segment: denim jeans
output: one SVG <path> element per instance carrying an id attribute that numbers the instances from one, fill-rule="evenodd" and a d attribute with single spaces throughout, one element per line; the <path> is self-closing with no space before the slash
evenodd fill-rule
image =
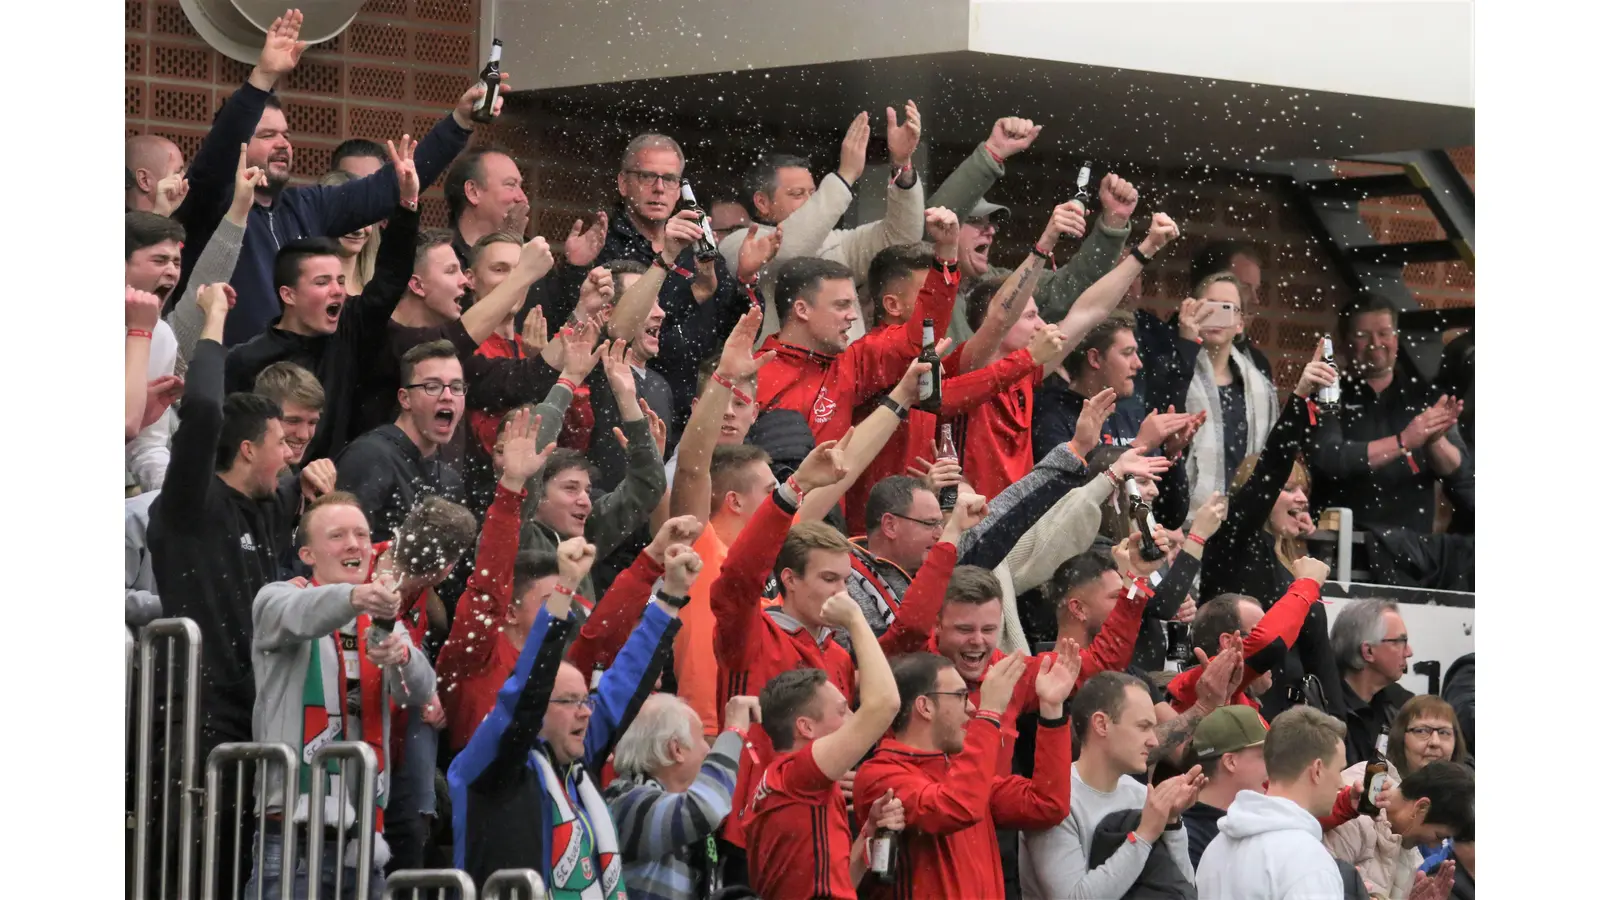
<path id="1" fill-rule="evenodd" d="M 265 836 L 263 860 L 257 860 L 245 890 L 244 897 L 254 898 L 258 880 L 264 888 L 263 897 L 269 900 L 279 897 L 281 892 L 283 838 L 275 833 Z M 334 895 L 334 888 L 337 869 L 341 862 L 342 848 L 331 842 L 325 842 L 322 852 L 319 897 L 341 900 L 363 900 L 356 895 L 356 869 L 351 866 L 344 867 L 342 877 L 343 881 L 341 893 Z M 292 896 L 297 900 L 304 900 L 309 894 L 307 859 L 302 851 L 296 857 Z M 364 900 L 381 900 L 386 878 L 376 865 L 370 879 L 368 896 Z"/>
<path id="2" fill-rule="evenodd" d="M 412 709 L 408 713 L 403 757 L 392 773 L 391 791 L 384 813 L 384 834 L 392 855 L 386 870 L 391 873 L 405 869 L 425 868 L 426 849 L 436 805 L 434 777 L 437 757 L 438 733 L 421 719 L 420 709 Z"/>

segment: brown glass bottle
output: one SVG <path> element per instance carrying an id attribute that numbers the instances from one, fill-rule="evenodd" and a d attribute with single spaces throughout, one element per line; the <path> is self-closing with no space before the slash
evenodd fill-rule
<path id="1" fill-rule="evenodd" d="M 494 116 L 494 107 L 500 91 L 500 62 L 503 45 L 501 39 L 495 38 L 492 42 L 489 60 L 480 75 L 479 82 L 486 87 L 484 95 L 475 101 L 470 117 L 473 122 L 490 123 Z"/>

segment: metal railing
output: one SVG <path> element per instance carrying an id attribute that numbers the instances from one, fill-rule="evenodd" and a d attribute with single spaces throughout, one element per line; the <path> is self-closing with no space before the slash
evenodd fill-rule
<path id="1" fill-rule="evenodd" d="M 308 900 L 319 900 L 321 863 L 326 841 L 325 807 L 330 779 L 322 777 L 329 762 L 339 762 L 338 786 L 341 794 L 335 848 L 340 856 L 335 868 L 333 900 L 343 897 L 345 834 L 355 823 L 347 825 L 344 814 L 348 805 L 348 763 L 357 763 L 360 768 L 355 810 L 359 824 L 356 834 L 358 845 L 355 876 L 357 897 L 366 898 L 369 894 L 373 860 L 377 766 L 376 756 L 371 747 L 360 741 L 345 741 L 326 744 L 316 750 L 311 759 L 312 780 L 307 827 L 307 862 L 309 889 Z"/>
<path id="2" fill-rule="evenodd" d="M 450 900 L 452 891 L 456 892 L 456 900 L 479 900 L 472 880 L 465 872 L 455 869 L 435 870 L 405 870 L 394 873 L 387 881 L 381 900 Z M 495 882 L 491 877 L 490 884 Z"/>
<path id="3" fill-rule="evenodd" d="M 159 893 L 160 900 L 190 900 L 192 888 L 193 840 L 198 746 L 200 630 L 191 619 L 163 618 L 144 626 L 139 637 L 138 708 L 135 784 L 135 824 L 131 900 L 145 900 L 149 886 L 151 767 L 154 734 L 156 641 L 164 639 L 166 654 L 161 784 L 161 834 Z M 185 689 L 183 698 L 182 747 L 179 765 L 177 798 L 173 797 L 172 742 L 177 639 L 184 638 Z M 177 845 L 178 866 L 174 871 L 170 858 L 174 841 L 170 840 L 174 801 L 179 802 Z M 174 875 L 177 884 L 168 884 Z"/>
<path id="4" fill-rule="evenodd" d="M 225 763 L 234 762 L 238 797 L 234 807 L 232 872 L 241 873 L 240 852 L 243 845 L 242 822 L 250 813 L 246 799 L 246 762 L 256 762 L 255 770 L 248 777 L 265 786 L 270 783 L 266 770 L 273 763 L 281 764 L 283 773 L 282 788 L 277 807 L 283 810 L 281 870 L 284 874 L 279 892 L 280 900 L 291 900 L 296 853 L 292 817 L 299 795 L 298 767 L 295 753 L 286 743 L 223 743 L 213 750 L 206 762 L 203 867 L 201 887 L 201 900 L 213 900 L 217 897 L 219 810 L 223 796 L 222 769 Z M 256 830 L 253 866 L 259 866 L 264 856 L 266 836 L 270 820 L 262 816 Z M 242 880 L 236 875 L 228 896 L 238 900 Z M 258 879 L 255 900 L 266 900 L 264 884 Z M 262 808 L 267 808 L 273 803 L 262 793 Z"/>
<path id="5" fill-rule="evenodd" d="M 531 869 L 508 869 L 496 872 L 484 883 L 482 900 L 544 900 L 546 893 L 540 874 Z"/>

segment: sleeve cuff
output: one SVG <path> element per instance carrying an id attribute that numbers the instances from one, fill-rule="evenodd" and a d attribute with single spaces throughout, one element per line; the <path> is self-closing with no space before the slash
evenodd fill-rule
<path id="1" fill-rule="evenodd" d="M 1039 728 L 1056 728 L 1064 726 L 1069 722 L 1070 716 L 1065 711 L 1062 716 L 1055 718 L 1048 718 L 1040 717 L 1037 723 Z"/>

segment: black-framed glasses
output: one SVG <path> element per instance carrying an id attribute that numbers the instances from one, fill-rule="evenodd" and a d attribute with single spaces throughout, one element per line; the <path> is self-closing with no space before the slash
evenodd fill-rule
<path id="1" fill-rule="evenodd" d="M 1454 727 L 1446 726 L 1423 726 L 1419 725 L 1406 728 L 1406 734 L 1427 740 L 1436 734 L 1442 739 L 1454 739 Z"/>
<path id="2" fill-rule="evenodd" d="M 1409 635 L 1402 635 L 1394 638 L 1385 638 L 1375 642 L 1382 644 L 1395 644 L 1405 646 L 1409 645 Z"/>
<path id="3" fill-rule="evenodd" d="M 925 696 L 950 696 L 958 698 L 964 701 L 970 696 L 971 691 L 968 688 L 956 691 L 929 691 L 925 692 Z"/>
<path id="4" fill-rule="evenodd" d="M 466 390 L 466 383 L 460 379 L 447 384 L 439 381 L 429 381 L 405 385 L 405 389 L 422 389 L 429 397 L 440 397 L 447 387 L 453 396 L 463 396 Z"/>
<path id="5" fill-rule="evenodd" d="M 649 187 L 660 186 L 665 187 L 678 186 L 681 182 L 681 175 L 676 173 L 656 173 L 643 170 L 629 169 L 623 171 L 638 184 L 643 187 Z"/>
<path id="6" fill-rule="evenodd" d="M 930 528 L 941 528 L 945 523 L 939 519 L 921 519 L 891 512 L 892 516 Z"/>

